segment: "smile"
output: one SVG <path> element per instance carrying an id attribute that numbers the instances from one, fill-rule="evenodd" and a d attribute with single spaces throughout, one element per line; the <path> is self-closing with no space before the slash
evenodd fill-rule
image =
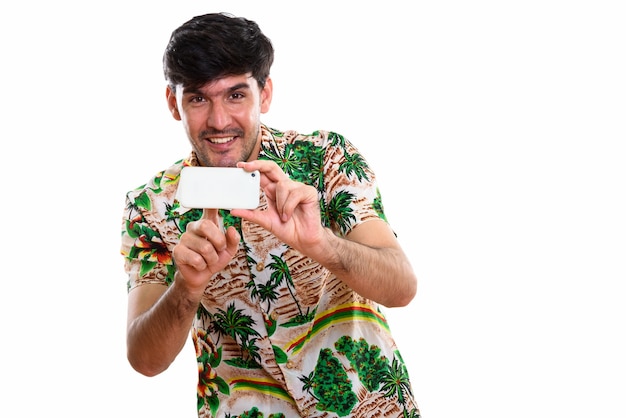
<path id="1" fill-rule="evenodd" d="M 207 138 L 211 143 L 218 144 L 223 144 L 232 141 L 235 137 L 233 136 L 231 137 L 226 137 L 214 138 L 216 137 L 211 138 Z"/>

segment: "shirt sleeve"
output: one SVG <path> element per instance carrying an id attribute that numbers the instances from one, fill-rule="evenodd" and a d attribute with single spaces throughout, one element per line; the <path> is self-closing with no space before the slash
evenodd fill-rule
<path id="1" fill-rule="evenodd" d="M 128 276 L 128 291 L 143 284 L 152 283 L 167 285 L 171 284 L 175 270 L 171 251 L 167 247 L 158 231 L 147 222 L 141 207 L 142 201 L 145 197 L 145 193 L 131 192 L 127 194 L 121 233 L 121 253 L 124 258 L 124 269 Z"/>
<path id="2" fill-rule="evenodd" d="M 338 134 L 330 132 L 327 137 L 330 145 L 326 148 L 324 168 L 325 176 L 324 182 L 326 191 L 324 205 L 331 228 L 343 237 L 358 225 L 374 219 L 387 221 L 384 210 L 375 174 L 364 157 L 352 143 Z"/>

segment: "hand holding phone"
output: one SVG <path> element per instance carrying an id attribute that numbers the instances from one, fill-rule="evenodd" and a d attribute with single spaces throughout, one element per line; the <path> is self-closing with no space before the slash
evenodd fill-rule
<path id="1" fill-rule="evenodd" d="M 184 167 L 181 172 L 176 197 L 181 206 L 189 208 L 232 209 L 256 209 L 259 203 L 260 185 L 260 175 L 259 171 L 247 172 L 243 168 L 233 167 Z"/>

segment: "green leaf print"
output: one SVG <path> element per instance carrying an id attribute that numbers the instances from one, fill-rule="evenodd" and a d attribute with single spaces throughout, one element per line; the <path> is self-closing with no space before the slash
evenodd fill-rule
<path id="1" fill-rule="evenodd" d="M 339 416 L 347 416 L 351 411 L 357 402 L 357 396 L 352 390 L 351 382 L 339 360 L 334 357 L 330 349 L 321 349 L 315 369 L 315 373 L 312 382 L 313 392 L 319 402 L 316 407 L 319 411 L 329 411 L 334 412 Z"/>
<path id="2" fill-rule="evenodd" d="M 287 354 L 279 347 L 274 345 L 272 345 L 276 362 L 279 364 L 283 364 L 287 362 L 288 358 Z"/>
<path id="3" fill-rule="evenodd" d="M 335 344 L 338 353 L 346 356 L 353 368 L 357 371 L 359 379 L 367 390 L 371 392 L 378 389 L 383 378 L 389 367 L 386 357 L 381 357 L 379 348 L 375 346 L 371 346 L 362 338 L 356 341 L 348 336 L 342 336 Z"/>
<path id="4" fill-rule="evenodd" d="M 151 203 L 150 199 L 147 195 L 147 194 L 144 190 L 140 195 L 136 197 L 135 202 L 134 202 L 137 207 L 143 208 L 147 210 L 151 210 Z"/>

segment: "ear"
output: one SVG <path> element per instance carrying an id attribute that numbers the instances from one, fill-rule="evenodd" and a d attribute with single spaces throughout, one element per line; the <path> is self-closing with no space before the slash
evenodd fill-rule
<path id="1" fill-rule="evenodd" d="M 260 100 L 261 98 L 260 109 L 261 113 L 266 113 L 269 111 L 272 98 L 273 88 L 272 78 L 268 77 L 264 86 L 260 93 Z"/>
<path id="2" fill-rule="evenodd" d="M 168 106 L 169 109 L 172 114 L 173 118 L 178 121 L 182 120 L 181 119 L 181 116 L 178 109 L 178 106 L 175 92 L 170 88 L 172 87 L 168 86 L 166 88 L 166 98 Z"/>

